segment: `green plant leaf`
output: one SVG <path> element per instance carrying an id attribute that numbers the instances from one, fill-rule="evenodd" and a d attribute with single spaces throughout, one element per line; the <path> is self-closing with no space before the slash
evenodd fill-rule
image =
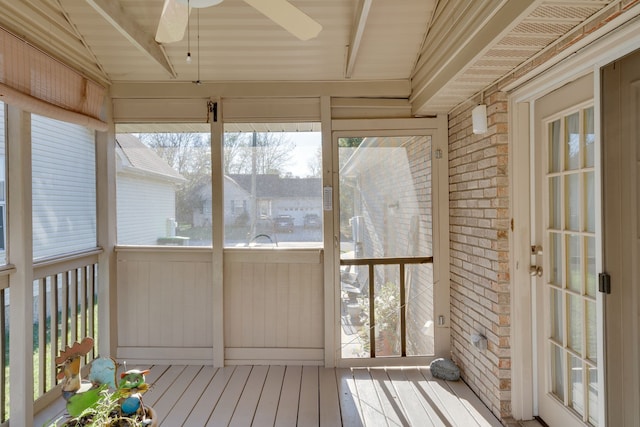
<path id="1" fill-rule="evenodd" d="M 95 406 L 100 399 L 100 394 L 102 390 L 106 388 L 106 386 L 100 386 L 102 387 L 87 390 L 87 391 L 73 395 L 67 402 L 67 410 L 70 416 L 75 417 L 79 416 L 87 409 L 93 406 Z"/>

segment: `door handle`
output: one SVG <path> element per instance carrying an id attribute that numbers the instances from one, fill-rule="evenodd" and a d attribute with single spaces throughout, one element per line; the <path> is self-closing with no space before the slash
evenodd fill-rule
<path id="1" fill-rule="evenodd" d="M 533 277 L 537 276 L 538 277 L 542 277 L 543 271 L 542 267 L 535 265 L 531 265 L 529 271 L 530 275 Z"/>

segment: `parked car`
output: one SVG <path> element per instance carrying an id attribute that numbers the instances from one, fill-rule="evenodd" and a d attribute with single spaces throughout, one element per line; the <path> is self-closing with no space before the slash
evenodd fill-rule
<path id="1" fill-rule="evenodd" d="M 275 231 L 293 232 L 294 226 L 294 220 L 292 216 L 288 215 L 279 215 L 274 219 Z"/>
<path id="2" fill-rule="evenodd" d="M 321 226 L 321 221 L 319 215 L 315 214 L 306 214 L 304 218 L 304 228 L 320 228 Z"/>

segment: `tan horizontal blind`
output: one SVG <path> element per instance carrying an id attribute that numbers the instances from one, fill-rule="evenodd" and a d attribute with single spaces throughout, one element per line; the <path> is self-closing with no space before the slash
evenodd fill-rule
<path id="1" fill-rule="evenodd" d="M 88 120 L 77 117 L 85 125 L 96 128 L 106 127 L 105 123 L 100 121 L 100 114 L 102 110 L 105 93 L 105 88 L 88 79 L 69 67 L 0 27 L 0 99 L 9 104 L 15 103 L 32 112 L 65 120 L 61 112 L 56 115 L 51 106 L 92 119 Z M 76 122 L 73 113 L 68 121 Z M 46 103 L 48 107 L 38 101 Z"/>

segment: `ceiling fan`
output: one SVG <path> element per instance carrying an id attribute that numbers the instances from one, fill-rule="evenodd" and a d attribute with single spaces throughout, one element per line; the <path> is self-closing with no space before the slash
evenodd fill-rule
<path id="1" fill-rule="evenodd" d="M 243 0 L 248 4 L 301 40 L 308 40 L 316 37 L 322 29 L 321 25 L 286 0 Z M 182 40 L 188 23 L 188 16 L 192 7 L 201 8 L 217 5 L 224 0 L 165 0 L 155 39 L 160 43 L 170 43 Z"/>

